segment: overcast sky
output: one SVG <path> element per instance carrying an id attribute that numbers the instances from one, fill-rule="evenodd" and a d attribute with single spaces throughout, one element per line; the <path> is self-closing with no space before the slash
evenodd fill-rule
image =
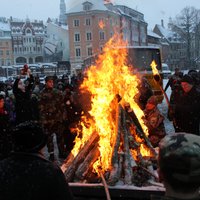
<path id="1" fill-rule="evenodd" d="M 149 24 L 148 28 L 151 29 L 153 28 L 155 24 L 160 24 L 162 19 L 164 19 L 164 24 L 167 25 L 169 17 L 175 18 L 174 17 L 181 12 L 181 10 L 187 6 L 193 6 L 197 9 L 200 9 L 200 0 L 112 0 L 119 4 L 123 4 L 139 11 L 144 14 L 145 21 Z M 7 17 L 12 16 L 16 18 L 25 19 L 27 16 L 31 19 L 40 19 L 45 21 L 49 17 L 58 18 L 59 14 L 59 8 L 60 0 L 0 0 L 0 16 Z M 77 0 L 65 0 L 67 9 L 70 4 Z M 96 0 L 99 1 L 101 0 Z"/>

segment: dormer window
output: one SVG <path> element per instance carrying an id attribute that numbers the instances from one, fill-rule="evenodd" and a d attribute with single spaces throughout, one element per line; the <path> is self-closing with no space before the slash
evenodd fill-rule
<path id="1" fill-rule="evenodd" d="M 91 9 L 93 5 L 91 2 L 90 2 L 87 1 L 83 3 L 83 10 L 87 11 L 91 10 Z"/>
<path id="2" fill-rule="evenodd" d="M 26 34 L 30 35 L 31 33 L 32 35 L 32 31 L 30 29 L 26 29 Z"/>

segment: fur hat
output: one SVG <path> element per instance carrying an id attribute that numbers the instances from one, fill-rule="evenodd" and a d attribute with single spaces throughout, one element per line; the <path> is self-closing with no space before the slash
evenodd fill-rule
<path id="1" fill-rule="evenodd" d="M 14 151 L 17 152 L 37 152 L 43 148 L 46 144 L 47 140 L 47 137 L 44 133 L 42 129 L 39 125 L 40 124 L 30 121 L 25 122 L 21 123 L 14 128 L 12 132 L 12 134 L 14 145 Z"/>
<path id="2" fill-rule="evenodd" d="M 157 100 L 156 96 L 152 96 L 148 99 L 147 103 L 150 104 L 157 105 L 158 104 L 158 100 Z"/>
<path id="3" fill-rule="evenodd" d="M 193 85 L 194 83 L 194 82 L 193 78 L 189 75 L 187 75 L 187 74 L 183 76 L 181 80 L 181 82 L 186 82 Z"/>

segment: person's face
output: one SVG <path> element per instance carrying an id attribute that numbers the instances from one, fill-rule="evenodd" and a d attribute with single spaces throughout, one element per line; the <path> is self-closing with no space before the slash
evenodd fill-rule
<path id="1" fill-rule="evenodd" d="M 47 88 L 53 88 L 54 85 L 53 80 L 48 80 L 46 83 Z"/>
<path id="2" fill-rule="evenodd" d="M 146 105 L 146 109 L 149 110 L 153 110 L 155 107 L 155 105 L 150 103 L 147 103 Z"/>
<path id="3" fill-rule="evenodd" d="M 187 93 L 192 89 L 193 85 L 188 83 L 189 82 L 181 82 L 181 85 L 185 93 L 186 92 Z"/>
<path id="4" fill-rule="evenodd" d="M 0 108 L 1 110 L 4 106 L 4 99 L 0 99 Z"/>
<path id="5" fill-rule="evenodd" d="M 23 80 L 19 80 L 18 84 L 18 88 L 22 90 L 23 92 L 25 90 L 25 86 L 23 82 L 21 81 Z"/>

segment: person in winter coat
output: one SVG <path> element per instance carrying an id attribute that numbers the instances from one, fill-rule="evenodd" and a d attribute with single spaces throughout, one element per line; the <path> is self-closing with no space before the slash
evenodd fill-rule
<path id="1" fill-rule="evenodd" d="M 60 168 L 60 167 L 50 161 L 46 160 L 43 156 L 42 151 L 43 148 L 46 144 L 47 138 L 42 129 L 38 124 L 31 121 L 27 122 L 24 122 L 16 126 L 13 131 L 14 151 L 9 157 L 1 161 L 0 162 L 0 200 L 14 200 L 12 199 L 20 200 L 46 200 L 44 199 L 53 200 L 72 200 L 73 198 L 71 191 L 63 173 Z"/>
<path id="2" fill-rule="evenodd" d="M 54 86 L 53 77 L 51 76 L 47 76 L 45 80 L 45 85 L 44 89 L 40 92 L 39 99 L 39 103 L 40 121 L 45 132 L 48 136 L 47 148 L 48 148 L 49 155 L 49 159 L 53 161 L 55 159 L 53 137 L 54 133 L 56 134 L 57 146 L 58 146 L 59 156 L 61 158 L 65 158 L 64 139 L 63 134 L 64 126 L 63 122 L 66 117 L 64 101 L 63 95 L 61 91 L 57 90 Z"/>
<path id="3" fill-rule="evenodd" d="M 199 130 L 200 116 L 200 92 L 199 88 L 197 88 L 194 82 L 193 78 L 186 74 L 187 75 L 184 75 L 181 81 L 181 86 L 183 90 L 176 99 L 174 106 L 174 115 L 175 131 L 178 132 L 185 132 L 194 134 L 198 135 L 200 134 Z"/>
<path id="4" fill-rule="evenodd" d="M 7 157 L 10 153 L 12 149 L 12 141 L 10 133 L 11 125 L 9 118 L 9 115 L 4 105 L 5 105 L 5 96 L 1 94 L 0 95 L 0 160 L 1 160 Z"/>
<path id="5" fill-rule="evenodd" d="M 28 120 L 32 120 L 32 114 L 31 97 L 31 93 L 33 88 L 34 80 L 33 76 L 30 74 L 28 74 L 29 78 L 27 79 L 26 86 L 25 85 L 21 79 L 20 76 L 16 78 L 16 79 L 13 85 L 13 93 L 15 97 L 15 104 L 16 118 L 16 122 L 17 124 Z"/>
<path id="6" fill-rule="evenodd" d="M 158 102 L 155 96 L 152 96 L 148 99 L 145 110 L 144 111 L 145 116 L 144 120 L 146 125 L 148 128 L 149 134 L 149 138 L 151 142 L 153 147 L 157 147 L 160 141 L 166 134 L 164 124 L 164 116 L 162 115 L 157 107 Z"/>

